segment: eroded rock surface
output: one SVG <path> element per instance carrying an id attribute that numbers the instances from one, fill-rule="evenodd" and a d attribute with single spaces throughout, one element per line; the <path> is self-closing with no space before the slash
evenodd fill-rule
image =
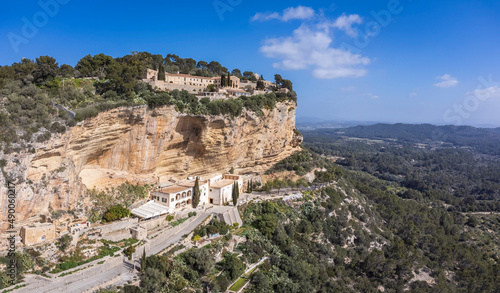
<path id="1" fill-rule="evenodd" d="M 264 110 L 264 115 L 260 116 L 245 110 L 241 116 L 233 118 L 226 116 L 197 116 L 178 113 L 173 107 L 166 107 L 148 111 L 145 107 L 120 108 L 105 112 L 74 127 L 64 135 L 54 136 L 50 141 L 36 146 L 36 153 L 22 152 L 6 155 L 7 165 L 4 170 L 19 183 L 16 187 L 17 201 L 16 213 L 18 225 L 29 222 L 29 219 L 49 212 L 49 208 L 55 210 L 69 210 L 89 204 L 86 194 L 86 189 L 94 187 L 101 188 L 115 186 L 125 182 L 154 184 L 172 177 L 181 178 L 191 175 L 201 175 L 218 172 L 227 172 L 232 166 L 238 174 L 261 174 L 277 162 L 296 152 L 303 138 L 295 131 L 295 103 L 280 103 L 272 110 Z M 2 229 L 6 229 L 7 205 L 7 193 L 4 177 L 0 176 L 1 185 L 0 200 L 3 219 Z"/>

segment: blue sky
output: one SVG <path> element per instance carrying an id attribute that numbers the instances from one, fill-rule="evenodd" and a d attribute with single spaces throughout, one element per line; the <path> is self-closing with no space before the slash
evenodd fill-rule
<path id="1" fill-rule="evenodd" d="M 0 64 L 4 65 L 19 61 L 23 57 L 33 59 L 41 55 L 54 56 L 60 64 L 74 65 L 84 55 L 103 53 L 116 57 L 125 55 L 132 51 L 145 51 L 165 55 L 170 53 L 205 61 L 217 60 L 230 69 L 237 68 L 261 73 L 268 80 L 278 73 L 293 81 L 299 97 L 298 117 L 314 117 L 331 120 L 345 120 L 477 125 L 500 125 L 500 5 L 499 1 L 419 1 L 415 0 L 355 1 L 272 1 L 226 0 L 204 1 L 111 1 L 41 0 L 3 3 L 0 18 Z M 35 31 L 27 29 L 26 20 L 34 25 Z"/>

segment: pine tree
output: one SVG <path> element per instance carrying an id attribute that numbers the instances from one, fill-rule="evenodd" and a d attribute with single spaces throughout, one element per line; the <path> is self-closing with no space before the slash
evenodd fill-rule
<path id="1" fill-rule="evenodd" d="M 265 86 L 263 81 L 264 81 L 263 77 L 261 76 L 259 80 L 257 82 L 256 88 L 261 90 L 265 89 Z"/>
<path id="2" fill-rule="evenodd" d="M 251 179 L 250 182 L 250 193 L 254 192 L 253 191 L 253 179 Z"/>
<path id="3" fill-rule="evenodd" d="M 233 188 L 232 195 L 233 205 L 236 206 L 238 201 L 239 195 L 239 191 L 238 182 L 235 182 Z"/>
<path id="4" fill-rule="evenodd" d="M 262 80 L 259 80 L 257 83 L 256 88 L 260 90 L 266 89 L 265 88 L 265 86 Z"/>
<path id="5" fill-rule="evenodd" d="M 143 254 L 141 260 L 140 267 L 141 265 L 141 272 L 145 272 L 146 266 L 146 255 L 145 248 L 144 246 Z"/>
<path id="6" fill-rule="evenodd" d="M 165 69 L 162 63 L 160 63 L 158 67 L 158 80 L 162 80 L 165 81 Z"/>
<path id="7" fill-rule="evenodd" d="M 250 179 L 247 184 L 247 193 L 252 193 L 253 184 L 252 183 L 252 179 Z"/>
<path id="8" fill-rule="evenodd" d="M 192 204 L 193 208 L 196 208 L 198 205 L 200 201 L 200 194 L 199 181 L 197 176 L 194 186 L 192 201 Z"/>
<path id="9" fill-rule="evenodd" d="M 240 192 L 239 191 L 239 185 L 237 181 L 236 184 L 236 197 L 238 200 Z"/>
<path id="10" fill-rule="evenodd" d="M 221 86 L 223 89 L 226 85 L 226 79 L 225 75 L 222 75 L 221 78 Z"/>

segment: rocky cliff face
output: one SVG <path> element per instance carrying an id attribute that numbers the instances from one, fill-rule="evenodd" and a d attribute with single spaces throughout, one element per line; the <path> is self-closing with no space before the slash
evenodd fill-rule
<path id="1" fill-rule="evenodd" d="M 187 115 L 176 112 L 173 107 L 165 107 L 151 111 L 143 107 L 114 109 L 79 124 L 62 136 L 55 137 L 47 143 L 37 146 L 36 153 L 16 153 L 7 157 L 8 164 L 4 169 L 22 183 L 17 185 L 17 215 L 19 223 L 53 210 L 71 210 L 85 202 L 86 189 L 94 187 L 101 188 L 118 185 L 125 181 L 154 184 L 165 181 L 172 177 L 182 179 L 190 175 L 201 175 L 218 172 L 227 172 L 232 166 L 238 174 L 260 174 L 279 161 L 296 151 L 303 138 L 295 132 L 295 103 L 280 103 L 272 110 L 265 110 L 262 116 L 246 111 L 239 117 L 234 118 L 219 116 L 212 117 Z M 7 190 L 2 188 L 0 197 L 4 218 L 2 228 L 6 223 Z M 4 188 L 5 182 L 0 182 Z"/>

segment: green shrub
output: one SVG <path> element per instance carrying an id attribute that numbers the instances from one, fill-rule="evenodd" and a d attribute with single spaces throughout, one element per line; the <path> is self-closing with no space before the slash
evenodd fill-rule
<path id="1" fill-rule="evenodd" d="M 58 239 L 57 243 L 57 247 L 62 251 L 64 251 L 70 246 L 73 239 L 72 235 L 68 234 L 66 234 L 64 235 Z"/>
<path id="2" fill-rule="evenodd" d="M 133 254 L 134 253 L 136 252 L 136 248 L 133 246 L 132 245 L 128 246 L 125 250 L 124 248 L 124 253 L 128 256 L 129 260 Z"/>
<path id="3" fill-rule="evenodd" d="M 51 137 L 51 133 L 49 132 L 44 132 L 44 133 L 37 136 L 37 142 L 44 142 L 50 139 Z"/>
<path id="4" fill-rule="evenodd" d="M 96 117 L 99 113 L 99 112 L 96 108 L 92 107 L 87 107 L 89 108 L 85 108 L 77 110 L 75 116 L 75 121 L 82 121 L 86 119 Z"/>
<path id="5" fill-rule="evenodd" d="M 111 222 L 122 218 L 130 216 L 130 212 L 131 211 L 119 204 L 111 207 L 108 210 L 103 216 L 103 217 L 107 222 Z"/>
<path id="6" fill-rule="evenodd" d="M 54 133 L 64 133 L 66 131 L 66 127 L 58 122 L 53 122 L 50 128 L 50 131 Z"/>

